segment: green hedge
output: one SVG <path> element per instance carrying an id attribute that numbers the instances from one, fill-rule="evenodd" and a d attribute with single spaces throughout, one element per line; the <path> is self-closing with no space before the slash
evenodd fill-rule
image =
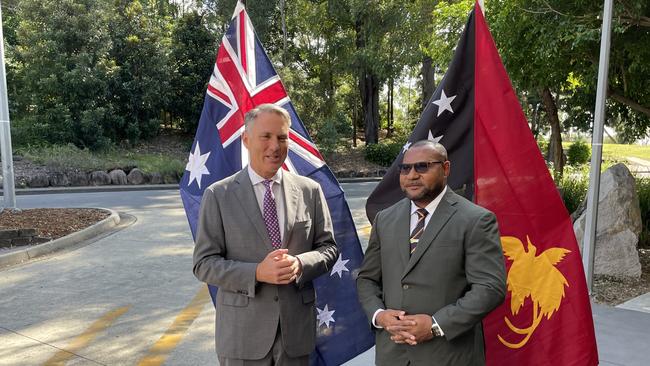
<path id="1" fill-rule="evenodd" d="M 390 166 L 399 154 L 404 144 L 397 142 L 389 142 L 391 143 L 374 144 L 366 145 L 365 152 L 365 158 L 369 161 L 385 167 Z"/>

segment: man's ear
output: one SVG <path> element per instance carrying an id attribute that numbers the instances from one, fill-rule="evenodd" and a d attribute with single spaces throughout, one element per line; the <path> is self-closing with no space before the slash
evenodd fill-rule
<path id="1" fill-rule="evenodd" d="M 249 145 L 249 138 L 250 138 L 246 130 L 244 130 L 242 134 L 242 142 L 247 149 L 248 149 Z"/>

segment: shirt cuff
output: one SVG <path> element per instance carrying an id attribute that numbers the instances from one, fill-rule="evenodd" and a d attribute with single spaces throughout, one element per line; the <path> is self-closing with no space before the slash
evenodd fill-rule
<path id="1" fill-rule="evenodd" d="M 444 332 L 437 322 L 434 316 L 432 316 L 433 327 L 435 327 L 440 331 L 440 335 L 443 336 L 444 336 Z"/>
<path id="2" fill-rule="evenodd" d="M 376 328 L 381 329 L 383 329 L 384 328 L 376 324 L 376 318 L 378 314 L 382 311 L 384 311 L 384 309 L 379 308 L 381 309 L 375 310 L 377 311 L 373 314 L 372 321 L 371 321 L 373 326 Z"/>

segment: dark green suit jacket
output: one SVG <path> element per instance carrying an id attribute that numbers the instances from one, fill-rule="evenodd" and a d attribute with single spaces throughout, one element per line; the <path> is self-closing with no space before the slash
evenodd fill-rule
<path id="1" fill-rule="evenodd" d="M 504 259 L 495 215 L 458 195 L 448 188 L 420 238 L 418 246 L 413 255 L 409 256 L 410 200 L 404 199 L 377 214 L 372 230 L 368 248 L 357 281 L 358 295 L 369 320 L 378 309 L 390 309 L 403 310 L 410 314 L 428 314 L 434 316 L 445 335 L 414 346 L 396 344 L 390 340 L 390 334 L 382 329 L 376 329 L 376 364 L 390 366 L 408 365 L 409 361 L 411 366 L 450 365 L 481 365 L 485 363 L 483 335 L 481 321 L 490 311 L 503 302 L 506 291 L 506 279 Z"/>

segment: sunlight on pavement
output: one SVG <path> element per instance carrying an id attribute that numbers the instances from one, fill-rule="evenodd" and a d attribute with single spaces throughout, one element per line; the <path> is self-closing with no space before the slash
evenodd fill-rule
<path id="1" fill-rule="evenodd" d="M 67 361 L 78 355 L 76 353 L 85 347 L 101 332 L 107 329 L 115 320 L 128 311 L 129 306 L 123 306 L 106 314 L 94 323 L 83 333 L 74 339 L 66 348 L 59 351 L 54 356 L 44 363 L 45 366 L 65 365 Z"/>
<path id="2" fill-rule="evenodd" d="M 180 342 L 185 335 L 191 325 L 200 314 L 206 304 L 210 302 L 209 292 L 207 286 L 202 286 L 201 290 L 199 291 L 185 309 L 183 309 L 165 333 L 161 337 L 151 348 L 148 353 L 138 364 L 140 366 L 155 366 L 162 365 L 170 354 Z"/>

